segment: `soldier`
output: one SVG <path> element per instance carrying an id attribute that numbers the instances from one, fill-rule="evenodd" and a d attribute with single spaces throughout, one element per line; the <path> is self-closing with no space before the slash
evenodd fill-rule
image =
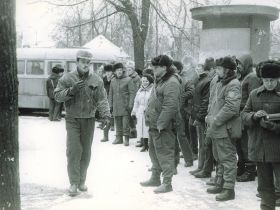
<path id="1" fill-rule="evenodd" d="M 155 79 L 155 84 L 151 94 L 145 114 L 145 119 L 146 123 L 149 127 L 149 153 L 152 163 L 152 177 L 147 181 L 139 183 L 143 186 L 160 186 L 153 191 L 156 193 L 165 193 L 173 190 L 171 184 L 172 178 L 175 168 L 174 160 L 175 158 L 175 146 L 176 136 L 174 130 L 176 119 L 178 118 L 180 106 L 180 91 L 181 85 L 178 78 L 175 73 L 175 70 L 172 64 L 172 60 L 166 55 L 161 55 L 152 59 L 152 64 L 154 69 Z M 160 176 L 162 172 L 163 178 L 163 183 L 161 184 Z"/>
<path id="2" fill-rule="evenodd" d="M 57 102 L 54 98 L 54 91 L 57 85 L 58 81 L 61 76 L 60 73 L 61 75 L 64 71 L 64 70 L 61 65 L 58 64 L 52 68 L 52 72 L 48 79 L 47 80 L 46 85 L 47 95 L 49 98 L 49 120 L 52 121 L 60 121 L 61 117 L 61 112 L 63 103 L 61 103 Z"/>
<path id="3" fill-rule="evenodd" d="M 105 76 L 103 77 L 104 87 L 106 91 L 107 95 L 107 98 L 109 95 L 109 91 L 112 78 L 114 77 L 113 72 L 113 65 L 109 64 L 105 65 L 104 66 Z M 105 142 L 109 141 L 109 131 L 110 127 L 105 127 L 105 129 L 103 129 L 103 132 L 104 136 L 101 142 Z M 111 118 L 111 123 L 110 121 L 111 129 L 112 130 L 114 130 L 114 120 L 115 119 Z M 100 126 L 103 127 L 103 125 Z"/>
<path id="4" fill-rule="evenodd" d="M 247 100 L 251 91 L 261 86 L 262 83 L 260 78 L 257 77 L 256 73 L 252 71 L 253 65 L 253 58 L 249 55 L 244 55 L 237 60 L 237 74 L 238 78 L 241 83 L 242 91 L 242 98 L 241 102 L 240 111 L 244 109 Z M 246 126 L 243 126 L 242 135 L 240 139 L 237 139 L 236 145 L 237 149 L 238 158 L 237 181 L 240 182 L 255 181 L 256 171 L 256 166 L 254 162 L 248 160 L 248 137 L 247 130 Z"/>
<path id="5" fill-rule="evenodd" d="M 208 193 L 216 194 L 219 193 L 216 197 L 216 201 L 225 201 L 235 199 L 235 192 L 234 190 L 237 170 L 236 166 L 237 162 L 236 155 L 235 138 L 240 137 L 241 133 L 241 121 L 239 116 L 239 112 L 241 99 L 241 88 L 240 83 L 236 77 L 235 71 L 236 67 L 236 62 L 230 57 L 225 57 L 216 61 L 216 71 L 217 75 L 213 80 L 210 89 L 210 93 L 208 113 L 205 119 L 208 127 L 206 133 L 206 137 L 212 141 L 213 153 L 215 159 L 217 163 L 217 181 L 215 186 L 207 189 Z"/>
<path id="6" fill-rule="evenodd" d="M 95 121 L 95 113 L 97 108 L 106 123 L 103 124 L 107 127 L 110 123 L 110 115 L 108 102 L 102 79 L 94 73 L 90 73 L 89 71 L 92 55 L 90 52 L 83 50 L 79 50 L 76 55 L 77 59 L 76 63 L 77 65 L 77 70 L 64 74 L 62 78 L 58 82 L 58 84 L 55 90 L 55 99 L 59 102 L 65 102 L 66 114 L 67 146 L 67 165 L 70 184 L 69 193 L 70 196 L 76 196 L 78 193 L 78 189 L 81 191 L 87 191 L 87 187 L 85 184 L 87 172 L 91 157 L 91 149 L 93 137 Z"/>
<path id="7" fill-rule="evenodd" d="M 122 63 L 117 63 L 112 66 L 115 72 L 115 76 L 111 82 L 109 94 L 109 100 L 110 108 L 113 112 L 114 119 L 116 126 L 116 138 L 113 144 L 123 144 L 123 135 L 125 138 L 124 145 L 129 147 L 129 120 L 131 112 L 133 108 L 134 100 L 136 92 L 135 91 L 135 87 L 131 78 L 126 75 L 126 70 Z"/>
<path id="8" fill-rule="evenodd" d="M 276 198 L 275 194 L 274 173 L 276 177 L 280 177 L 280 146 L 279 142 L 280 136 L 280 120 L 272 121 L 268 116 L 269 114 L 280 113 L 280 85 L 278 80 L 280 77 L 280 63 L 276 61 L 266 61 L 259 64 L 257 68 L 258 74 L 262 79 L 263 85 L 251 92 L 245 107 L 242 112 L 242 118 L 245 125 L 248 126 L 248 132 L 249 138 L 248 142 L 249 148 L 248 147 L 249 160 L 256 162 L 258 177 L 258 191 L 261 197 L 261 204 L 260 206 L 262 210 L 275 210 L 275 202 Z"/>

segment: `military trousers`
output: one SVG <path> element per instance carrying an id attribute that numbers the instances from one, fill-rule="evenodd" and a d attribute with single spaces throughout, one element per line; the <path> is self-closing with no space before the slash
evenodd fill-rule
<path id="1" fill-rule="evenodd" d="M 182 152 L 183 156 L 185 162 L 193 161 L 192 151 L 191 146 L 186 134 L 186 131 L 188 128 L 185 122 L 185 120 L 181 120 L 180 123 L 179 127 L 177 131 L 177 139 Z"/>
<path id="2" fill-rule="evenodd" d="M 61 115 L 62 107 L 63 103 L 60 103 L 58 102 L 54 99 L 49 98 L 49 120 L 51 120 L 51 121 L 60 119 Z"/>
<path id="3" fill-rule="evenodd" d="M 193 126 L 194 120 L 190 117 L 189 116 L 188 123 L 188 133 L 187 137 L 189 134 L 189 140 L 192 150 L 193 154 L 198 154 L 198 136 L 196 126 Z"/>
<path id="4" fill-rule="evenodd" d="M 261 210 L 275 210 L 275 203 L 276 199 L 275 192 L 275 185 L 274 174 L 276 178 L 277 177 L 280 177 L 280 162 L 276 163 L 261 162 L 257 162 L 258 185 L 258 192 L 260 193 L 261 197 Z"/>
<path id="5" fill-rule="evenodd" d="M 212 148 L 214 157 L 217 163 L 217 172 L 216 176 L 222 178 L 224 181 L 223 188 L 228 189 L 234 189 L 237 173 L 237 165 L 236 150 L 235 141 L 229 138 L 211 138 L 212 144 Z"/>
<path id="6" fill-rule="evenodd" d="M 149 132 L 149 154 L 152 164 L 152 171 L 156 173 L 161 173 L 161 171 L 164 178 L 164 179 L 168 179 L 172 178 L 175 168 L 175 161 L 174 163 L 175 155 L 175 148 L 176 136 L 174 132 L 170 129 L 165 129 L 159 132 L 157 129 L 151 129 L 150 127 Z"/>
<path id="7" fill-rule="evenodd" d="M 129 121 L 130 117 L 127 115 L 125 116 L 115 116 L 114 118 L 116 129 L 116 136 L 129 136 Z"/>
<path id="8" fill-rule="evenodd" d="M 67 158 L 67 167 L 70 184 L 77 184 L 84 183 L 86 180 L 87 170 L 90 162 L 91 156 L 91 148 L 93 139 L 95 120 L 95 118 L 66 118 L 67 142 L 66 150 Z"/>

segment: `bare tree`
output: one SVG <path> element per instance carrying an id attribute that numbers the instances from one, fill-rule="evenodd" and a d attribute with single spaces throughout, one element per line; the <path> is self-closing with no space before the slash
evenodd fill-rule
<path id="1" fill-rule="evenodd" d="M 0 126 L 0 200 L 0 209 L 11 210 L 20 210 L 20 198 L 19 175 L 19 160 L 18 137 L 18 83 L 17 76 L 16 53 L 16 41 L 15 18 L 15 0 L 10 0 L 8 1 L 0 1 L 0 44 L 1 48 L 0 55 L 0 110 L 0 117 L 1 121 Z"/>

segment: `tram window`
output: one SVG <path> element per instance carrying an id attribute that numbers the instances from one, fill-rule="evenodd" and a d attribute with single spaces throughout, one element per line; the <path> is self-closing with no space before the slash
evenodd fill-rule
<path id="1" fill-rule="evenodd" d="M 44 62 L 42 61 L 28 61 L 27 64 L 27 74 L 38 75 L 43 75 L 44 73 Z"/>
<path id="2" fill-rule="evenodd" d="M 48 75 L 51 74 L 52 70 L 52 69 L 55 65 L 59 65 L 63 66 L 62 62 L 56 61 L 49 61 L 48 64 Z"/>
<path id="3" fill-rule="evenodd" d="M 17 68 L 18 74 L 24 74 L 25 70 L 25 61 L 23 60 L 18 60 L 17 63 Z"/>
<path id="4" fill-rule="evenodd" d="M 70 72 L 77 69 L 76 62 L 74 62 L 68 61 L 67 64 L 67 72 Z"/>

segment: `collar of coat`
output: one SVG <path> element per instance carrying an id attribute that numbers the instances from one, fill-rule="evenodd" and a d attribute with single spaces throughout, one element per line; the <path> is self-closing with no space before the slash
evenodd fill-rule
<path id="1" fill-rule="evenodd" d="M 226 74 L 225 78 L 218 78 L 217 82 L 220 82 L 224 85 L 226 85 L 231 81 L 236 78 L 237 78 L 235 72 L 233 71 L 229 71 L 227 75 Z"/>
<path id="2" fill-rule="evenodd" d="M 148 91 L 153 87 L 153 83 L 150 83 L 147 87 L 143 87 L 142 84 L 139 90 L 140 92 L 143 91 Z"/>
<path id="3" fill-rule="evenodd" d="M 77 77 L 87 82 L 88 85 L 89 83 L 89 86 L 97 87 L 99 83 L 99 78 L 102 79 L 95 73 L 86 72 L 88 73 L 86 74 L 81 76 L 80 72 L 77 70 L 73 72 Z"/>
<path id="4" fill-rule="evenodd" d="M 273 90 L 272 91 L 268 91 L 264 86 L 265 85 L 263 85 L 257 89 L 257 96 L 258 96 L 263 92 L 275 92 L 277 96 L 279 96 L 280 98 L 280 86 L 279 81 L 277 87 Z"/>

